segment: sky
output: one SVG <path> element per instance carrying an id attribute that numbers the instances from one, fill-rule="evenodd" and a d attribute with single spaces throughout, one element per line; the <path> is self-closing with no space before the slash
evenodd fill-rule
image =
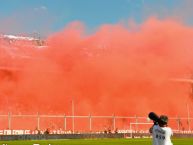
<path id="1" fill-rule="evenodd" d="M 11 69 L 15 68 L 21 71 L 1 71 L 0 76 L 0 111 L 11 112 L 10 111 L 31 113 L 41 111 L 45 113 L 71 113 L 71 99 L 75 102 L 76 113 L 84 114 L 92 112 L 98 114 L 117 114 L 144 115 L 153 110 L 160 112 L 165 112 L 174 116 L 180 115 L 187 116 L 187 103 L 189 90 L 189 86 L 176 83 L 170 83 L 171 78 L 182 78 L 187 74 L 188 78 L 192 71 L 193 57 L 192 41 L 193 35 L 192 0 L 43 0 L 0 0 L 0 34 L 17 34 L 28 35 L 37 34 L 42 37 L 46 37 L 45 42 L 48 47 L 42 47 L 48 49 L 30 49 L 34 47 L 23 41 L 14 43 L 5 41 L 1 41 L 0 46 L 0 65 Z M 93 32 L 92 35 L 87 35 L 87 32 Z M 5 103 L 9 107 L 3 107 Z M 133 106 L 128 110 L 128 106 Z"/>
<path id="2" fill-rule="evenodd" d="M 25 0 L 1 0 L 0 9 L 0 32 L 3 33 L 29 33 L 27 34 L 38 33 L 45 35 L 60 30 L 70 23 L 75 21 L 79 21 L 86 25 L 86 28 L 91 31 L 95 29 L 104 24 L 112 24 L 116 23 L 125 22 L 132 20 L 137 23 L 141 23 L 149 17 L 153 16 L 161 19 L 169 17 L 173 17 L 179 19 L 183 19 L 186 23 L 191 24 L 191 2 L 190 0 L 130 0 Z"/>

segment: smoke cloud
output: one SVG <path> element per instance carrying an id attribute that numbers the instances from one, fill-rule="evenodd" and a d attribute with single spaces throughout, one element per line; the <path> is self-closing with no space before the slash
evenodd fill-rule
<path id="1" fill-rule="evenodd" d="M 37 48 L 28 42 L 21 42 L 7 43 L 7 40 L 0 40 L 0 112 L 4 113 L 9 111 L 15 113 L 35 113 L 39 112 L 43 114 L 71 114 L 71 104 L 73 99 L 75 107 L 75 114 L 81 114 L 110 115 L 114 114 L 119 115 L 129 115 L 127 116 L 138 115 L 145 116 L 150 111 L 171 115 L 186 115 L 186 103 L 192 104 L 189 96 L 190 90 L 190 83 L 172 81 L 172 79 L 179 78 L 188 78 L 192 71 L 193 57 L 193 40 L 193 28 L 171 19 L 159 20 L 155 18 L 150 18 L 141 25 L 131 24 L 102 25 L 94 34 L 87 34 L 83 24 L 78 22 L 72 23 L 65 27 L 63 31 L 50 35 L 46 40 L 46 48 Z"/>

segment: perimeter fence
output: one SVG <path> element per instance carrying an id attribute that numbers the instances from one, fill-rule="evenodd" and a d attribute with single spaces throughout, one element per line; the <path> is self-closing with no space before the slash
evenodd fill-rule
<path id="1" fill-rule="evenodd" d="M 0 115 L 0 134 L 13 134 L 15 129 L 15 134 L 19 134 L 19 132 L 23 132 L 23 134 L 35 134 L 39 133 L 43 134 L 46 131 L 50 131 L 48 132 L 53 134 L 76 133 L 110 133 L 117 132 L 121 133 L 140 132 L 147 132 L 152 125 L 152 121 L 146 117 L 134 116 L 118 116 L 114 115 L 108 116 L 96 116 L 89 114 L 90 115 L 80 116 L 76 115 L 72 116 L 66 115 L 42 115 L 38 113 L 33 115 L 27 115 L 21 114 L 17 115 L 15 114 L 9 113 L 5 115 Z M 193 117 L 181 117 L 169 117 L 169 126 L 176 132 L 193 132 Z"/>

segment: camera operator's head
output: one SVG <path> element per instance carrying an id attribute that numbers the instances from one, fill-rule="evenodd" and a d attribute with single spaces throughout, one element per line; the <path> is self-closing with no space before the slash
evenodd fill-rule
<path id="1" fill-rule="evenodd" d="M 159 121 L 160 122 L 158 122 L 160 127 L 166 127 L 168 123 L 168 117 L 165 115 L 161 115 Z"/>

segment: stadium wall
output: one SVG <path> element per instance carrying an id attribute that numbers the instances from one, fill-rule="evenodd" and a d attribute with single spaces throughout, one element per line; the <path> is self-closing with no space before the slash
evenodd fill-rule
<path id="1" fill-rule="evenodd" d="M 149 133 L 132 133 L 132 135 L 129 133 L 124 133 L 108 134 L 104 134 L 100 133 L 102 134 L 53 134 L 41 135 L 43 134 L 37 135 L 0 135 L 0 140 L 2 141 L 19 140 L 41 140 L 58 139 L 83 139 L 106 138 L 139 138 L 149 138 L 151 137 Z M 193 138 L 193 134 L 174 134 L 173 138 Z"/>

